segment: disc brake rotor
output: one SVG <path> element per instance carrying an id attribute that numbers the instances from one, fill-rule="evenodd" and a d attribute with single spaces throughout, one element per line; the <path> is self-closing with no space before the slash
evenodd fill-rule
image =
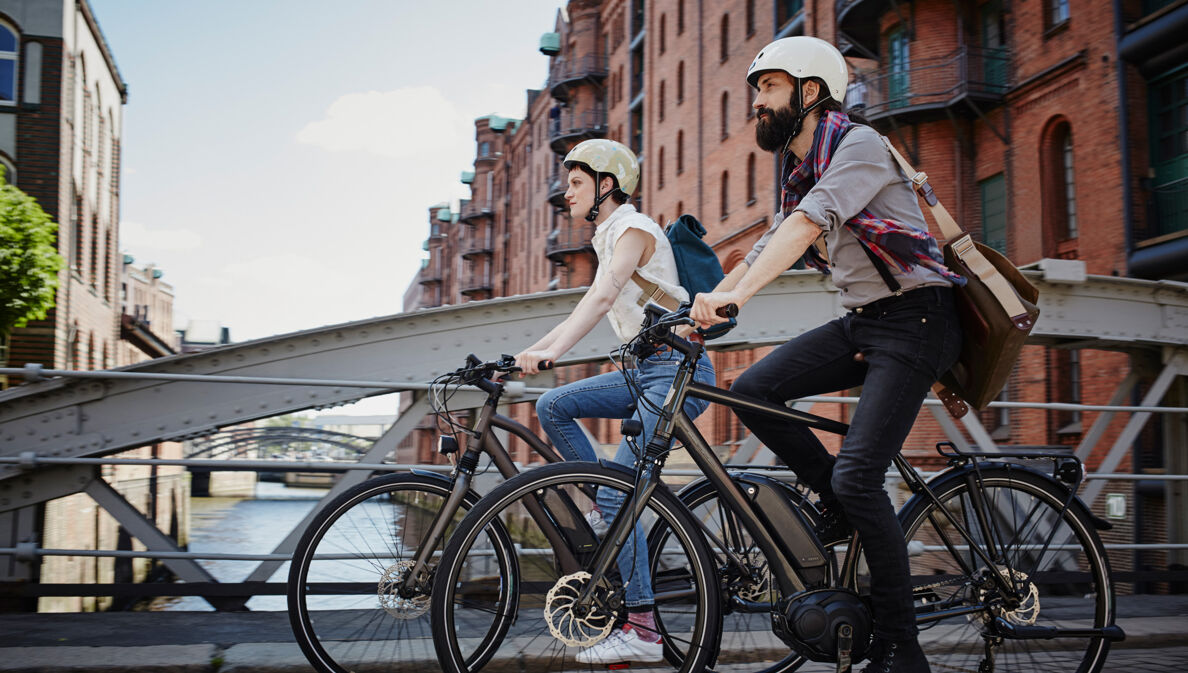
<path id="1" fill-rule="evenodd" d="M 559 579 L 546 595 L 544 610 L 545 621 L 551 634 L 565 645 L 573 647 L 587 647 L 604 639 L 612 630 L 615 620 L 614 614 L 602 609 L 595 603 L 585 607 L 578 604 L 577 600 L 592 576 L 582 570 Z"/>
<path id="2" fill-rule="evenodd" d="M 378 587 L 378 596 L 380 605 L 387 613 L 395 618 L 405 620 L 419 618 L 428 611 L 430 606 L 430 597 L 426 594 L 418 594 L 410 598 L 402 597 L 398 594 L 400 586 L 414 566 L 413 560 L 401 560 L 387 568 L 380 580 Z"/>
<path id="3" fill-rule="evenodd" d="M 1040 610 L 1040 602 L 1037 588 L 1025 572 L 998 567 L 996 570 L 1003 579 L 1017 587 L 1019 592 L 1018 605 L 1009 609 L 1002 600 L 997 598 L 999 590 L 988 576 L 977 591 L 978 600 L 989 603 L 990 610 L 977 616 L 984 626 L 988 626 L 991 620 L 998 617 L 1017 625 L 1033 625 L 1037 620 Z"/>

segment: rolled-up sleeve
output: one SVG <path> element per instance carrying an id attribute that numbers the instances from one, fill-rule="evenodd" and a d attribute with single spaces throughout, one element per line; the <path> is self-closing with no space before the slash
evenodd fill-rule
<path id="1" fill-rule="evenodd" d="M 743 260 L 749 266 L 753 266 L 754 262 L 772 237 L 784 219 L 783 213 L 776 213 L 773 220 L 773 224 L 769 228 L 763 235 L 754 245 L 752 249 Z"/>
<path id="2" fill-rule="evenodd" d="M 897 178 L 898 174 L 891 162 L 891 157 L 873 129 L 861 126 L 848 133 L 835 152 L 829 166 L 814 186 L 794 209 L 801 212 L 824 231 L 830 231 L 852 218 L 864 209 L 884 187 Z"/>

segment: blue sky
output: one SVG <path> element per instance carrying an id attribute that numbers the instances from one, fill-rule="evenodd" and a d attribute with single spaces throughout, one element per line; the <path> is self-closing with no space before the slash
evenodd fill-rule
<path id="1" fill-rule="evenodd" d="M 522 117 L 527 89 L 543 87 L 548 59 L 537 51 L 540 34 L 553 30 L 559 0 L 478 1 L 341 0 L 337 2 L 250 0 L 160 1 L 90 0 L 130 93 L 124 109 L 121 248 L 142 263 L 157 263 L 175 289 L 175 323 L 182 327 L 190 319 L 220 320 L 238 341 L 399 312 L 403 293 L 418 268 L 427 231 L 426 207 L 466 195 L 458 174 L 473 167 L 475 117 L 491 113 Z"/>

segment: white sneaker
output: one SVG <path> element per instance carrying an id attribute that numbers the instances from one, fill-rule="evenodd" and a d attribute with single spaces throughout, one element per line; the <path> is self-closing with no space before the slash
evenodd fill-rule
<path id="1" fill-rule="evenodd" d="M 600 509 L 596 508 L 585 514 L 585 519 L 598 538 L 604 537 L 609 528 L 609 523 L 604 519 Z"/>
<path id="2" fill-rule="evenodd" d="M 636 630 L 628 624 L 598 643 L 580 651 L 575 658 L 579 664 L 608 664 L 627 661 L 646 662 L 659 662 L 664 660 L 662 642 L 648 642 L 641 639 Z"/>

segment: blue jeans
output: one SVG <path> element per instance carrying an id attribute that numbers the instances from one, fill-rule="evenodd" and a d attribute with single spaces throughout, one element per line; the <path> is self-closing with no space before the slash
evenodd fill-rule
<path id="1" fill-rule="evenodd" d="M 536 409 L 542 428 L 563 457 L 569 460 L 597 461 L 600 457 L 578 424 L 577 418 L 638 418 L 643 424 L 643 434 L 635 441 L 641 452 L 654 433 L 658 415 L 644 404 L 637 405 L 633 392 L 628 386 L 622 373 L 615 371 L 574 382 L 548 391 L 537 400 Z M 620 573 L 626 585 L 626 604 L 630 609 L 654 604 L 646 542 L 642 528 L 638 523 L 618 559 Z M 640 361 L 637 369 L 628 370 L 626 374 L 642 390 L 643 396 L 658 408 L 662 407 L 683 355 L 669 350 Z M 599 489 L 595 502 L 607 523 L 611 522 L 622 504 L 623 493 L 609 489 Z M 715 381 L 713 369 L 708 357 L 703 353 L 693 379 L 712 385 Z M 637 457 L 625 437 L 619 445 L 613 462 L 632 467 Z M 708 405 L 707 401 L 689 398 L 684 405 L 684 411 L 691 418 L 696 418 Z"/>
<path id="2" fill-rule="evenodd" d="M 917 635 L 909 568 L 903 535 L 884 485 L 884 475 L 910 431 L 931 385 L 953 365 L 961 350 L 962 337 L 951 288 L 921 287 L 871 304 L 806 333 L 781 346 L 735 380 L 732 391 L 780 404 L 797 398 L 862 386 L 862 393 L 836 461 L 807 426 L 739 410 L 735 412 L 746 426 L 829 503 L 838 503 L 860 536 L 871 578 L 871 604 L 876 634 L 896 641 Z M 862 353 L 864 361 L 853 360 L 856 353 Z"/>

